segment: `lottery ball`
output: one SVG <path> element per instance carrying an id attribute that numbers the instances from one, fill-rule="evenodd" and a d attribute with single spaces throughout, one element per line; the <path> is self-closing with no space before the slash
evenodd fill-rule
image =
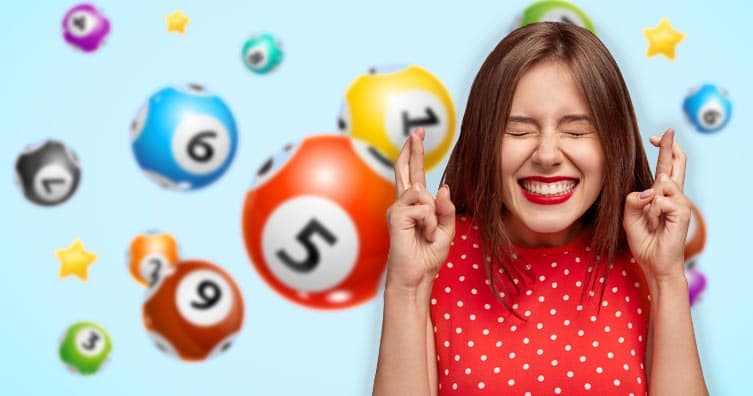
<path id="1" fill-rule="evenodd" d="M 232 277 L 219 267 L 206 261 L 198 260 L 185 260 L 180 262 L 157 281 L 148 291 L 142 311 L 144 325 L 160 350 L 183 360 L 194 361 L 203 360 L 227 350 L 241 328 L 244 315 L 244 307 L 240 290 Z"/>
<path id="2" fill-rule="evenodd" d="M 63 362 L 71 371 L 85 375 L 90 375 L 99 371 L 102 366 L 108 359 L 112 350 L 112 342 L 109 335 L 105 329 L 95 323 L 86 321 L 82 321 L 74 324 L 69 327 L 62 338 L 59 349 L 59 356 Z"/>
<path id="3" fill-rule="evenodd" d="M 88 4 L 78 4 L 68 10 L 64 17 L 62 22 L 63 36 L 66 42 L 76 48 L 86 52 L 94 52 L 103 44 L 110 31 L 110 22 L 94 5 Z"/>
<path id="4" fill-rule="evenodd" d="M 596 35 L 594 26 L 589 16 L 581 9 L 571 2 L 566 0 L 542 0 L 533 3 L 523 10 L 521 14 L 517 19 L 513 27 L 515 28 L 538 22 L 558 22 L 569 23 L 587 29 Z"/>
<path id="5" fill-rule="evenodd" d="M 281 152 L 273 156 L 260 167 L 252 187 L 246 194 L 242 217 L 242 228 L 245 245 L 253 266 L 267 284 L 284 298 L 308 308 L 323 309 L 342 309 L 365 302 L 376 295 L 381 275 L 385 269 L 389 244 L 389 237 L 385 213 L 395 198 L 395 186 L 391 180 L 392 169 L 389 161 L 373 148 L 347 136 L 326 134 L 306 137 L 298 144 L 286 146 Z"/>
<path id="6" fill-rule="evenodd" d="M 732 113 L 732 103 L 729 99 L 727 91 L 711 84 L 705 84 L 699 88 L 690 92 L 683 102 L 683 110 L 686 118 L 694 128 L 703 133 L 712 133 L 721 130 L 728 122 Z"/>
<path id="7" fill-rule="evenodd" d="M 26 198 L 36 204 L 44 206 L 51 206 L 60 204 L 68 200 L 76 190 L 80 182 L 81 176 L 81 170 L 78 159 L 75 153 L 61 142 L 53 140 L 48 140 L 38 145 L 29 146 L 17 157 L 15 165 L 16 177 L 16 182 L 22 190 Z"/>
<path id="8" fill-rule="evenodd" d="M 241 53 L 241 57 L 246 67 L 251 71 L 258 74 L 265 74 L 270 72 L 276 68 L 282 62 L 283 56 L 282 45 L 273 35 L 267 33 L 249 38 L 243 45 Z"/>
<path id="9" fill-rule="evenodd" d="M 192 84 L 186 87 L 167 87 L 151 96 L 131 124 L 132 148 L 139 166 L 153 180 L 164 188 L 176 190 L 198 189 L 215 181 L 226 171 L 232 161 L 236 150 L 238 137 L 235 120 L 229 108 L 221 98 L 207 91 L 201 86 Z"/>
<path id="10" fill-rule="evenodd" d="M 695 259 L 704 249 L 705 247 L 707 236 L 705 221 L 700 211 L 695 204 L 691 203 L 691 214 L 688 232 L 686 238 L 684 253 L 685 261 L 688 262 Z"/>
<path id="11" fill-rule="evenodd" d="M 170 268 L 175 266 L 179 259 L 178 248 L 177 243 L 173 236 L 167 233 L 148 232 L 137 236 L 132 240 L 127 254 L 129 271 L 132 277 L 139 283 L 145 286 L 153 286 Z"/>
<path id="12" fill-rule="evenodd" d="M 703 292 L 706 290 L 707 284 L 707 279 L 705 275 L 694 266 L 685 269 L 685 275 L 688 282 L 690 305 L 694 306 Z"/>
<path id="13" fill-rule="evenodd" d="M 411 132 L 418 127 L 424 127 L 427 133 L 424 142 L 425 155 L 424 162 L 427 170 L 434 168 L 450 150 L 456 130 L 456 111 L 449 92 L 439 79 L 427 70 L 417 65 L 412 65 L 401 69 L 383 72 L 373 69 L 368 73 L 359 76 L 354 80 L 346 91 L 342 108 L 338 121 L 338 128 L 343 133 L 362 140 L 375 148 L 391 161 L 395 161 L 403 144 Z"/>
<path id="14" fill-rule="evenodd" d="M 706 276 L 697 268 L 698 257 L 704 249 L 706 244 L 707 234 L 705 222 L 701 213 L 697 206 L 691 202 L 691 215 L 689 227 L 686 239 L 686 243 L 684 251 L 685 263 L 685 274 L 688 282 L 690 303 L 693 306 L 701 294 L 705 291 L 707 284 Z"/>

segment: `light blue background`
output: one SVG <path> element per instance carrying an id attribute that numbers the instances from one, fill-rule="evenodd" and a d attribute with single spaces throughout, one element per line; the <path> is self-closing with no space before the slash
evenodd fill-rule
<path id="1" fill-rule="evenodd" d="M 18 2 L 4 5 L 0 14 L 0 107 L 2 114 L 0 154 L 0 318 L 0 394 L 132 395 L 136 394 L 361 395 L 370 393 L 378 347 L 381 307 L 379 299 L 350 310 L 327 313 L 303 309 L 283 299 L 264 284 L 250 265 L 240 236 L 240 214 L 244 195 L 258 166 L 286 143 L 312 133 L 334 131 L 342 96 L 352 79 L 372 65 L 416 63 L 429 69 L 447 84 L 462 119 L 468 91 L 477 68 L 529 1 L 380 1 L 251 1 L 96 2 L 113 24 L 107 45 L 90 56 L 71 49 L 61 38 L 60 20 L 74 1 Z M 706 379 L 713 394 L 750 394 L 753 383 L 749 370 L 753 348 L 750 338 L 753 313 L 750 294 L 753 271 L 746 247 L 751 222 L 750 185 L 753 100 L 753 60 L 746 47 L 753 36 L 750 7 L 741 1 L 711 4 L 707 1 L 639 1 L 609 2 L 584 0 L 577 2 L 593 18 L 600 36 L 619 62 L 631 90 L 652 166 L 657 154 L 646 138 L 671 126 L 689 157 L 686 193 L 704 212 L 709 232 L 708 246 L 698 266 L 709 277 L 709 289 L 693 312 Z M 152 227 L 175 234 L 184 257 L 204 258 L 220 264 L 238 281 L 246 303 L 245 325 L 234 346 L 225 354 L 208 362 L 188 364 L 169 358 L 156 349 L 142 328 L 140 309 L 144 291 L 127 274 L 124 253 L 132 237 Z M 178 193 L 160 189 L 139 170 L 130 148 L 128 124 L 149 95 L 169 83 L 199 82 L 222 96 L 234 112 L 241 135 L 234 163 L 218 182 L 197 192 Z M 83 169 L 82 183 L 70 202 L 55 208 L 41 208 L 26 201 L 14 184 L 13 163 L 25 145 L 51 137 L 62 140 L 78 153 Z M 94 320 L 108 329 L 115 343 L 111 361 L 99 374 L 87 378 L 70 374 L 56 357 L 58 340 L 66 327 L 77 320 Z M 717 135 L 702 135 L 691 130 L 682 117 L 681 102 L 689 89 L 708 81 L 729 89 L 735 108 L 730 124 Z M 275 32 L 284 43 L 285 61 L 275 73 L 262 77 L 249 73 L 240 61 L 240 49 L 248 35 L 263 31 Z M 53 250 L 68 246 L 77 236 L 99 257 L 86 284 L 73 277 L 60 280 Z M 674 63 L 663 57 L 646 58 L 642 29 L 655 26 L 665 16 L 687 36 L 678 48 Z M 166 33 L 164 16 L 178 8 L 192 19 L 184 36 Z M 443 164 L 429 175 L 430 188 L 437 188 Z"/>

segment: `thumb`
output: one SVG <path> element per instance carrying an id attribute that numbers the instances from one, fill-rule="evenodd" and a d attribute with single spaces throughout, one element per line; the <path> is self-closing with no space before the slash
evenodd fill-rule
<path id="1" fill-rule="evenodd" d="M 438 190 L 436 201 L 436 207 L 438 223 L 439 227 L 447 231 L 451 238 L 454 235 L 455 227 L 455 207 L 450 198 L 450 188 L 445 184 Z"/>
<path id="2" fill-rule="evenodd" d="M 654 194 L 654 188 L 650 188 L 641 192 L 632 192 L 627 195 L 625 205 L 624 216 L 625 222 L 631 223 L 643 216 L 643 209 L 650 201 Z"/>

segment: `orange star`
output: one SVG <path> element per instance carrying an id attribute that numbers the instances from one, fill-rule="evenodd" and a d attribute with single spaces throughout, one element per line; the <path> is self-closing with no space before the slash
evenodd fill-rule
<path id="1" fill-rule="evenodd" d="M 55 249 L 55 255 L 61 264 L 59 275 L 60 279 L 71 275 L 75 275 L 85 282 L 88 278 L 88 267 L 94 263 L 97 258 L 96 254 L 85 249 L 80 239 L 77 238 L 68 248 L 60 249 Z"/>
<path id="2" fill-rule="evenodd" d="M 663 18 L 657 26 L 653 28 L 644 28 L 643 33 L 649 42 L 649 46 L 646 55 L 648 57 L 654 56 L 659 54 L 663 54 L 671 60 L 675 60 L 675 50 L 677 45 L 685 38 L 685 34 L 674 29 L 672 27 L 668 18 Z"/>

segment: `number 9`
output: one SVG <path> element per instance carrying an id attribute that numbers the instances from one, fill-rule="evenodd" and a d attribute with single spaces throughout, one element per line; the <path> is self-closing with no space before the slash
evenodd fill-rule
<path id="1" fill-rule="evenodd" d="M 203 326 L 210 326 L 218 324 L 226 318 L 234 303 L 233 295 L 229 284 L 219 273 L 206 269 L 191 272 L 181 280 L 177 287 L 175 294 L 175 301 L 181 316 L 194 325 Z"/>

